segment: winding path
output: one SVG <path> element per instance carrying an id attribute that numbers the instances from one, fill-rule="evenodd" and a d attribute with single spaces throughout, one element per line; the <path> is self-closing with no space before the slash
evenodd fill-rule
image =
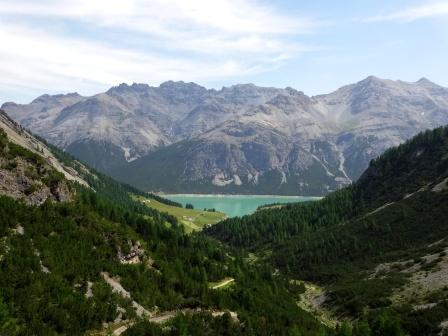
<path id="1" fill-rule="evenodd" d="M 226 280 L 225 280 L 222 282 L 212 287 L 212 289 L 216 289 L 226 286 L 226 285 L 235 281 L 235 279 L 231 278 Z"/>

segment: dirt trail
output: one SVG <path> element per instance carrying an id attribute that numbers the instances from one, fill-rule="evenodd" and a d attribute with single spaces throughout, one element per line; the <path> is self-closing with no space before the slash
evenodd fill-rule
<path id="1" fill-rule="evenodd" d="M 124 325 L 114 330 L 113 333 L 114 336 L 118 336 L 124 333 L 127 329 L 133 325 L 133 323 L 129 323 L 131 324 Z"/>
<path id="2" fill-rule="evenodd" d="M 123 288 L 119 281 L 109 276 L 109 274 L 105 272 L 100 273 L 104 279 L 112 288 L 113 292 L 115 292 L 119 294 L 125 298 L 131 299 L 131 297 L 130 292 L 129 292 Z M 132 305 L 135 309 L 138 316 L 140 317 L 145 316 L 150 318 L 153 314 L 147 310 L 145 308 L 135 301 L 132 301 Z"/>
<path id="3" fill-rule="evenodd" d="M 226 280 L 225 280 L 222 282 L 210 288 L 215 289 L 216 289 L 226 286 L 226 285 L 235 281 L 233 278 L 231 278 Z"/>
<path id="4" fill-rule="evenodd" d="M 215 317 L 224 315 L 227 312 L 223 311 L 203 310 L 201 308 L 195 309 L 187 309 L 189 308 L 178 310 L 166 311 L 156 314 L 147 310 L 136 301 L 132 301 L 132 305 L 136 310 L 137 315 L 140 317 L 146 317 L 149 322 L 158 324 L 162 324 L 173 318 L 178 314 L 197 313 L 203 311 L 209 312 Z M 108 285 L 109 284 L 112 288 L 113 292 L 117 293 L 126 298 L 132 300 L 131 293 L 122 286 L 118 279 L 112 277 L 106 272 L 102 272 L 101 275 Z M 131 321 L 128 324 L 122 325 L 113 331 L 113 335 L 118 336 L 122 334 L 135 323 Z M 234 281 L 234 278 L 229 278 L 215 286 L 212 288 L 214 289 L 222 287 Z M 238 320 L 237 313 L 233 312 L 229 312 L 233 320 Z"/>
<path id="5" fill-rule="evenodd" d="M 204 311 L 210 312 L 214 317 L 222 316 L 227 312 L 223 311 L 217 311 L 197 309 L 190 309 L 186 308 L 186 309 L 162 312 L 153 316 L 148 318 L 147 320 L 152 323 L 158 324 L 162 324 L 173 318 L 179 314 L 185 314 L 189 313 L 191 314 L 199 312 Z M 118 336 L 124 333 L 126 330 L 134 325 L 134 321 L 127 324 L 122 326 L 121 326 L 113 331 L 113 336 Z M 238 321 L 238 317 L 236 312 L 228 312 L 233 320 Z"/>

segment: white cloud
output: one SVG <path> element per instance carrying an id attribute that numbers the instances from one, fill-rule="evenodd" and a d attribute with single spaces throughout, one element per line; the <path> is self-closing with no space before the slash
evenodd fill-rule
<path id="1" fill-rule="evenodd" d="M 257 33 L 280 34 L 305 32 L 315 27 L 316 23 L 312 20 L 304 18 L 295 18 L 277 13 L 274 7 L 263 5 L 260 1 L 250 0 L 154 0 L 67 0 L 63 1 L 51 0 L 42 0 L 38 2 L 34 0 L 17 0 L 13 2 L 6 0 L 0 0 L 0 13 L 36 16 L 49 16 L 70 18 L 83 20 L 106 26 L 113 26 L 140 31 L 151 34 L 164 34 L 168 35 L 179 30 L 199 32 L 203 29 L 220 31 L 228 34 Z"/>
<path id="2" fill-rule="evenodd" d="M 280 49 L 292 49 L 283 41 L 282 36 L 287 36 L 308 33 L 320 24 L 316 21 L 305 18 L 297 18 L 277 13 L 275 8 L 260 4 L 260 1 L 248 0 L 132 0 L 67 0 L 63 1 L 49 0 L 17 0 L 13 2 L 6 0 L 0 0 L 0 15 L 18 15 L 22 17 L 43 17 L 68 19 L 112 29 L 119 29 L 140 34 L 167 47 L 203 52 L 215 51 L 254 52 L 271 52 Z"/>
<path id="3" fill-rule="evenodd" d="M 225 62 L 203 62 L 176 57 L 171 58 L 161 55 L 125 50 L 82 40 L 52 36 L 43 31 L 27 29 L 22 27 L 2 25 L 0 32 L 0 72 L 2 81 L 8 80 L 11 85 L 27 85 L 33 87 L 46 87 L 51 88 L 58 87 L 62 90 L 68 90 L 73 89 L 72 81 L 89 82 L 91 86 L 116 84 L 124 81 L 129 82 L 135 81 L 155 83 L 168 79 L 184 79 L 203 80 L 207 78 L 218 78 L 241 75 L 250 73 L 251 63 L 229 60 Z"/>
<path id="4" fill-rule="evenodd" d="M 421 19 L 444 16 L 448 16 L 448 1 L 444 1 L 442 2 L 432 2 L 423 4 L 419 6 L 409 8 L 399 11 L 393 13 L 375 16 L 364 19 L 361 21 L 371 22 L 386 21 L 409 22 Z"/>
<path id="5" fill-rule="evenodd" d="M 290 58 L 314 49 L 295 42 L 297 34 L 308 34 L 318 26 L 318 22 L 305 18 L 298 18 L 279 13 L 276 9 L 257 0 L 81 0 L 14 0 L 0 0 L 0 42 L 0 83 L 2 87 L 6 85 L 23 86 L 50 90 L 56 88 L 65 91 L 79 88 L 88 92 L 124 81 L 129 82 L 133 81 L 155 83 L 170 79 L 209 81 L 267 71 L 277 67 Z M 111 34 L 119 34 L 139 43 L 130 46 L 118 40 L 111 43 Z M 81 35 L 76 33 L 76 29 L 83 26 L 99 32 Z M 70 32 L 57 28 L 61 21 L 70 26 Z"/>

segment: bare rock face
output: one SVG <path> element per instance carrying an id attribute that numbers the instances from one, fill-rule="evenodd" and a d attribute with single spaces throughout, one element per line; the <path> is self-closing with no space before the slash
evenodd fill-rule
<path id="1" fill-rule="evenodd" d="M 118 250 L 118 257 L 120 261 L 121 264 L 138 264 L 142 262 L 141 258 L 145 255 L 145 251 L 142 247 L 140 242 L 138 240 L 134 243 L 128 240 L 129 250 L 127 253 L 123 252 L 119 247 Z"/>
<path id="2" fill-rule="evenodd" d="M 67 180 L 70 179 L 86 185 L 86 182 L 82 180 L 74 170 L 70 171 L 63 166 L 51 153 L 45 144 L 35 138 L 18 124 L 13 121 L 2 111 L 0 111 L 0 194 L 4 194 L 13 198 L 22 200 L 29 205 L 40 205 L 48 200 L 60 202 L 67 202 L 73 200 L 73 192 L 71 191 Z"/>
<path id="3" fill-rule="evenodd" d="M 72 200 L 73 195 L 68 186 L 67 182 L 61 178 L 61 181 L 47 182 L 47 179 L 51 173 L 52 168 L 46 167 L 36 170 L 34 164 L 27 161 L 26 159 L 18 157 L 11 159 L 0 157 L 0 193 L 16 199 L 22 200 L 25 204 L 38 206 L 49 200 L 60 202 L 67 202 Z"/>
<path id="4" fill-rule="evenodd" d="M 100 94 L 90 97 L 82 97 L 76 94 L 40 97 L 28 105 L 4 104 L 4 108 L 17 120 L 35 132 L 94 166 L 136 186 L 151 190 L 202 192 L 239 192 L 305 194 L 322 194 L 346 185 L 359 176 L 371 160 L 388 148 L 406 140 L 423 130 L 448 123 L 448 90 L 425 79 L 413 83 L 381 79 L 371 76 L 359 82 L 345 86 L 330 94 L 310 97 L 291 88 L 282 89 L 258 87 L 252 84 L 237 85 L 219 90 L 208 90 L 194 83 L 167 82 L 155 88 L 144 84 L 120 85 Z"/>

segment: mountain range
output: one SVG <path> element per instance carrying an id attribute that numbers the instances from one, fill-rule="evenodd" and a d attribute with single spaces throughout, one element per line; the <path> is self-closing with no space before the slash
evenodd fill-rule
<path id="1" fill-rule="evenodd" d="M 292 88 L 279 89 L 243 84 L 225 87 L 220 90 L 207 89 L 194 83 L 166 82 L 155 88 L 144 84 L 123 84 L 88 98 L 75 93 L 63 95 L 42 95 L 29 104 L 6 103 L 1 106 L 11 117 L 30 130 L 97 169 L 144 190 L 174 192 L 203 192 L 322 195 L 347 185 L 359 177 L 371 161 L 386 149 L 399 144 L 423 130 L 448 124 L 448 90 L 424 78 L 414 82 L 394 81 L 371 76 L 359 82 L 344 86 L 332 93 L 310 97 Z"/>

